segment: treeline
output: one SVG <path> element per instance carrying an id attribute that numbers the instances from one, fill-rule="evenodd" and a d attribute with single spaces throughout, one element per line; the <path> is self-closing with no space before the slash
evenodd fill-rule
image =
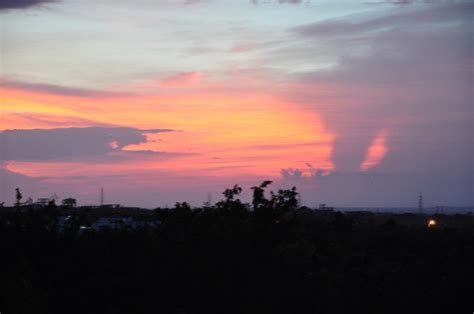
<path id="1" fill-rule="evenodd" d="M 394 218 L 378 224 L 370 214 L 361 218 L 333 211 L 314 211 L 298 206 L 296 189 L 281 190 L 266 197 L 265 190 L 271 182 L 267 181 L 253 188 L 253 200 L 251 204 L 242 203 L 238 197 L 242 190 L 238 185 L 224 191 L 224 199 L 214 205 L 206 204 L 200 208 L 192 208 L 186 203 L 177 203 L 174 209 L 158 209 L 139 215 L 144 223 L 141 227 L 81 231 L 80 226 L 87 222 L 91 212 L 76 212 L 69 223 L 60 228 L 60 212 L 54 203 L 39 210 L 20 210 L 0 217 L 0 290 L 0 313 L 34 313 L 38 314 L 75 313 L 283 313 L 453 313 L 470 312 L 474 307 L 472 296 L 474 289 L 474 230 L 470 228 L 411 226 L 398 224 Z"/>

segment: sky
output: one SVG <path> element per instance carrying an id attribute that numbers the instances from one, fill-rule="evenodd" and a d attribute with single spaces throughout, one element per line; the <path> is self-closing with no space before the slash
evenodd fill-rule
<path id="1" fill-rule="evenodd" d="M 177 201 L 186 201 L 197 207 L 209 198 L 216 203 L 225 188 L 238 184 L 244 188 L 243 199 L 250 200 L 249 188 L 265 180 L 272 180 L 271 190 L 297 186 L 303 206 L 316 206 L 322 202 L 333 206 L 368 207 L 416 207 L 419 193 L 423 194 L 426 206 L 474 206 L 473 26 L 474 1 L 400 0 L 394 1 L 260 0 L 0 0 L 0 202 L 14 203 L 15 188 L 20 187 L 25 197 L 75 197 L 81 205 L 98 204 L 103 187 L 106 203 L 145 207 L 172 206 Z"/>

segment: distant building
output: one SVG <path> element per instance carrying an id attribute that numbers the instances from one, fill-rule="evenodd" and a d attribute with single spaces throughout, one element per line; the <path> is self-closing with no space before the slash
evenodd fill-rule
<path id="1" fill-rule="evenodd" d="M 19 203 L 20 206 L 25 206 L 29 208 L 36 209 L 40 209 L 45 207 L 49 205 L 49 203 L 55 200 L 51 198 L 39 198 L 34 202 L 33 202 L 30 197 L 26 202 L 22 203 Z"/>
<path id="2" fill-rule="evenodd" d="M 36 202 L 35 201 L 34 205 L 39 206 L 46 206 L 51 202 L 51 198 L 38 198 Z"/>
<path id="3" fill-rule="evenodd" d="M 321 211 L 325 211 L 330 212 L 335 210 L 335 208 L 333 207 L 329 207 L 325 204 L 320 204 L 318 209 L 316 210 Z"/>
<path id="4" fill-rule="evenodd" d="M 131 228 L 133 229 L 141 227 L 145 227 L 148 223 L 141 221 L 136 221 L 131 217 L 101 217 L 92 224 L 91 227 L 94 230 L 100 230 L 104 228 L 112 229 Z M 156 222 L 149 224 L 155 226 L 161 222 Z"/>
<path id="5" fill-rule="evenodd" d="M 77 204 L 77 200 L 73 198 L 67 198 L 63 200 L 62 201 L 62 206 L 67 208 L 70 209 L 76 208 Z"/>

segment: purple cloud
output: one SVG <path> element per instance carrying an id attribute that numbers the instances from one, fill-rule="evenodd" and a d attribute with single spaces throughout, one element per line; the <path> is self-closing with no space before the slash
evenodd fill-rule
<path id="1" fill-rule="evenodd" d="M 474 3 L 465 2 L 467 3 L 455 3 L 443 5 L 434 5 L 428 8 L 413 10 L 398 10 L 393 13 L 368 19 L 361 21 L 335 20 L 325 21 L 299 26 L 292 29 L 303 36 L 316 37 L 352 36 L 367 32 L 377 31 L 387 29 L 412 27 L 427 23 L 440 23 L 448 21 L 459 21 L 471 19 L 472 15 L 471 13 L 474 9 Z"/>
<path id="2" fill-rule="evenodd" d="M 13 9 L 23 9 L 47 3 L 58 2 L 55 0 L 0 0 L 0 10 Z"/>
<path id="3" fill-rule="evenodd" d="M 147 142 L 146 133 L 153 133 L 172 132 L 175 130 L 165 129 L 142 130 L 131 128 L 114 128 L 91 127 L 87 128 L 78 128 L 18 130 L 7 130 L 0 132 L 1 152 L 1 161 L 15 160 L 20 161 L 48 161 L 95 160 L 108 157 L 114 154 L 117 156 L 143 154 L 147 155 L 160 153 L 149 151 L 124 151 L 123 148 L 130 145 L 145 143 Z"/>
<path id="4" fill-rule="evenodd" d="M 132 93 L 111 91 L 104 91 L 91 89 L 71 87 L 50 84 L 36 83 L 32 83 L 0 79 L 0 87 L 16 88 L 29 91 L 70 97 L 91 98 L 103 97 L 122 96 L 126 96 L 133 95 Z"/>

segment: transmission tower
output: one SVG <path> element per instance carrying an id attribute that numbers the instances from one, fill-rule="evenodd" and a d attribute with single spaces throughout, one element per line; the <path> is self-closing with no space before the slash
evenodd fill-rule
<path id="1" fill-rule="evenodd" d="M 421 215 L 422 214 L 424 210 L 423 197 L 423 196 L 420 192 L 418 199 L 418 211 Z"/>

